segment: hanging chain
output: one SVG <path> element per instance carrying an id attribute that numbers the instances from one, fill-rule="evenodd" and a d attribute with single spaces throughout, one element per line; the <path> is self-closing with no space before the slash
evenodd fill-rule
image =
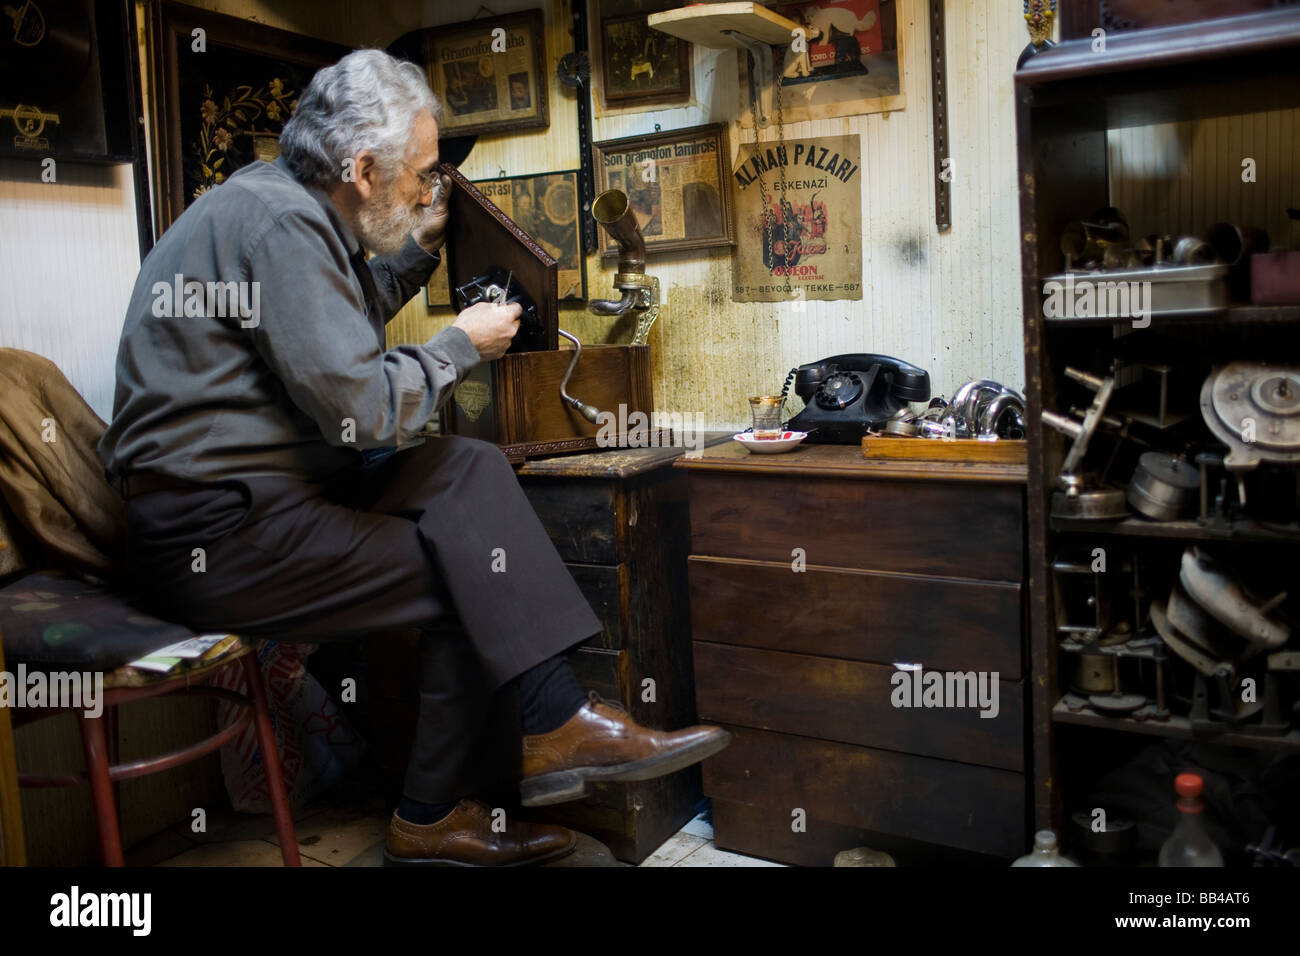
<path id="1" fill-rule="evenodd" d="M 756 82 L 750 82 L 751 110 L 754 123 L 754 153 L 758 160 L 755 164 L 759 183 L 766 242 L 765 251 L 769 251 L 776 265 L 776 254 L 773 234 L 778 214 L 772 210 L 769 200 L 771 195 L 767 187 L 761 159 L 757 156 L 763 150 L 760 138 L 759 108 Z M 784 207 L 781 202 L 785 197 L 788 186 L 783 159 L 787 161 L 784 130 L 782 89 L 784 77 L 784 69 L 777 74 L 775 90 L 778 146 L 778 165 L 781 195 L 777 202 L 782 222 L 782 243 L 786 253 L 781 258 L 788 261 L 789 224 L 784 222 Z M 793 291 L 787 268 L 784 289 L 787 297 L 792 297 Z"/>

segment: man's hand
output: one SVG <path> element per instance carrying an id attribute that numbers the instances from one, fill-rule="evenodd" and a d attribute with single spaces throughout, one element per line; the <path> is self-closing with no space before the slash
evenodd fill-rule
<path id="1" fill-rule="evenodd" d="M 412 237 L 429 253 L 437 252 L 445 242 L 445 230 L 447 226 L 451 180 L 444 173 L 436 182 L 432 204 L 423 209 L 421 220 L 412 231 Z"/>
<path id="2" fill-rule="evenodd" d="M 498 359 L 506 353 L 519 327 L 522 308 L 517 302 L 500 305 L 484 301 L 471 306 L 459 314 L 453 325 L 461 329 L 467 334 L 484 361 Z"/>

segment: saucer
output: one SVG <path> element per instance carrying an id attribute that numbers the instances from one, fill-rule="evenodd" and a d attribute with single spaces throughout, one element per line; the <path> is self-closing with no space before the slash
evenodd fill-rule
<path id="1" fill-rule="evenodd" d="M 742 433 L 734 435 L 733 439 L 741 444 L 749 451 L 755 453 L 769 454 L 786 452 L 792 450 L 800 444 L 807 436 L 807 432 L 791 431 L 784 431 L 779 438 L 767 439 L 756 439 L 752 433 Z"/>

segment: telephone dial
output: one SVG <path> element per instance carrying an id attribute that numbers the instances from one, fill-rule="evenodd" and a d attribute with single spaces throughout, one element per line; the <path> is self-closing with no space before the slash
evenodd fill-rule
<path id="1" fill-rule="evenodd" d="M 792 369 L 787 377 L 786 390 L 793 378 L 796 393 L 807 405 L 788 425 L 789 429 L 808 432 L 810 443 L 855 444 L 871 429 L 881 428 L 892 415 L 912 402 L 924 402 L 930 399 L 929 375 L 925 370 L 893 357 L 868 353 L 838 355 Z"/>

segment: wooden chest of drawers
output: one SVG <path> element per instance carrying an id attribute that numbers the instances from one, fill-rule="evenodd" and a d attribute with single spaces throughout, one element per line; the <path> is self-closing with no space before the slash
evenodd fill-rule
<path id="1" fill-rule="evenodd" d="M 688 564 L 698 717 L 733 730 L 735 742 L 704 765 L 704 791 L 713 801 L 717 846 L 803 865 L 829 865 L 836 851 L 864 844 L 892 850 L 906 864 L 910 847 L 921 853 L 938 845 L 991 856 L 1018 856 L 1026 846 L 1025 662 L 1022 591 L 1024 576 L 1024 473 L 1015 467 L 865 461 L 856 446 L 805 446 L 788 455 L 752 456 L 732 443 L 677 462 L 690 476 L 691 555 Z M 909 705 L 914 687 L 933 687 L 936 671 L 943 688 Z"/>

